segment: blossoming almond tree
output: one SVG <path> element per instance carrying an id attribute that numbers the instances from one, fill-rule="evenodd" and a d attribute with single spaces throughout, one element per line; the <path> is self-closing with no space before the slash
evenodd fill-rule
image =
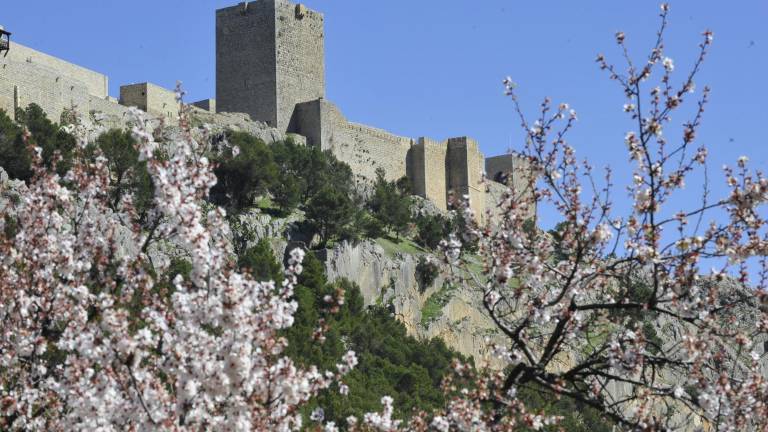
<path id="1" fill-rule="evenodd" d="M 118 211 L 111 211 L 108 200 L 109 173 L 103 156 L 89 160 L 82 156 L 90 134 L 81 123 L 70 130 L 79 138 L 80 155 L 65 178 L 58 178 L 54 170 L 45 170 L 35 148 L 35 174 L 18 203 L 11 203 L 3 209 L 5 220 L 16 219 L 17 232 L 7 226 L 0 242 L 0 327 L 0 430 L 294 430 L 301 427 L 300 405 L 321 390 L 339 381 L 357 362 L 353 352 L 341 359 L 336 371 L 321 371 L 314 367 L 303 369 L 281 354 L 286 343 L 277 332 L 291 325 L 296 304 L 291 298 L 297 275 L 301 272 L 302 250 L 293 250 L 283 283 L 260 283 L 235 269 L 227 225 L 222 209 L 204 210 L 204 200 L 216 177 L 187 125 L 186 107 L 180 110 L 182 137 L 160 147 L 141 112 L 136 111 L 134 132 L 156 188 L 155 204 L 159 222 L 148 233 L 132 222 L 137 220 L 129 195 L 123 200 Z M 157 283 L 147 252 L 157 238 L 172 238 L 191 254 L 192 269 L 188 280 L 177 276 L 170 291 Z"/>
<path id="2" fill-rule="evenodd" d="M 525 129 L 530 182 L 523 189 L 512 184 L 485 227 L 467 223 L 462 232 L 442 244 L 448 261 L 466 268 L 455 276 L 480 293 L 484 307 L 504 339 L 493 351 L 506 368 L 480 372 L 459 362 L 443 385 L 451 399 L 440 413 L 420 413 L 407 423 L 393 418 L 392 398 L 382 397 L 383 411 L 347 421 L 351 430 L 507 431 L 556 427 L 560 418 L 530 408 L 522 394 L 528 389 L 555 398 L 569 398 L 597 410 L 625 429 L 662 430 L 707 426 L 717 430 L 764 430 L 768 428 L 768 391 L 763 344 L 768 330 L 766 285 L 768 241 L 762 209 L 768 198 L 768 178 L 748 170 L 745 157 L 725 173 L 731 195 L 714 201 L 705 188 L 700 206 L 678 212 L 668 210 L 687 177 L 706 162 L 707 151 L 694 145 L 709 91 L 704 88 L 692 116 L 679 134 L 671 133 L 671 117 L 694 92 L 694 80 L 713 38 L 706 32 L 692 70 L 678 85 L 673 84 L 674 62 L 663 54 L 668 7 L 663 4 L 657 42 L 643 63 L 634 63 L 624 46 L 625 34 L 615 35 L 628 66 L 620 71 L 600 55 L 597 61 L 628 99 L 624 110 L 637 126 L 625 139 L 633 169 L 631 187 L 632 209 L 625 217 L 613 214 L 610 171 L 605 174 L 605 188 L 598 188 L 590 165 L 578 162 L 566 137 L 577 118 L 565 103 L 555 108 L 546 100 L 532 125 L 523 115 L 511 80 L 504 81 Z M 293 251 L 283 284 L 259 283 L 234 268 L 227 224 L 220 209 L 205 210 L 204 200 L 215 179 L 181 109 L 182 137 L 161 147 L 138 111 L 134 131 L 156 188 L 156 223 L 147 231 L 138 226 L 129 195 L 114 212 L 108 202 L 109 173 L 103 158 L 78 158 L 64 179 L 42 168 L 37 156 L 34 178 L 19 201 L 3 206 L 4 221 L 18 221 L 3 227 L 0 262 L 0 428 L 14 430 L 294 430 L 302 427 L 298 407 L 319 391 L 334 384 L 357 363 L 353 352 L 345 355 L 334 372 L 299 368 L 282 354 L 286 342 L 276 332 L 290 325 L 296 308 L 291 291 L 301 270 L 302 251 Z M 172 237 L 191 254 L 192 270 L 188 279 L 177 277 L 169 290 L 152 275 L 166 264 L 150 262 L 148 251 L 157 239 Z M 532 229 L 527 221 L 531 205 L 550 203 L 564 218 L 557 230 L 549 234 Z M 464 258 L 461 243 L 476 242 L 485 270 L 476 276 Z M 75 126 L 82 151 L 89 131 Z M 709 222 L 703 218 L 719 210 L 726 216 Z M 757 281 L 747 287 L 752 261 Z M 708 275 L 700 269 L 705 264 L 719 267 Z M 322 423 L 323 411 L 315 410 L 311 418 Z M 319 427 L 332 432 L 340 427 L 331 423 Z M 649 89 L 655 76 L 660 84 Z"/>
<path id="3" fill-rule="evenodd" d="M 673 79 L 674 61 L 664 55 L 664 34 L 669 6 L 661 5 L 661 26 L 649 55 L 638 63 L 628 53 L 623 32 L 615 37 L 628 66 L 621 70 L 599 55 L 596 62 L 620 87 L 627 100 L 623 109 L 636 126 L 625 138 L 633 174 L 629 192 L 634 205 L 624 217 L 613 213 L 611 171 L 606 170 L 604 187 L 599 187 L 589 163 L 576 160 L 574 148 L 565 138 L 576 122 L 576 113 L 565 104 L 553 107 L 547 98 L 533 124 L 523 114 L 511 79 L 504 82 L 526 133 L 524 156 L 530 164 L 530 180 L 524 189 L 512 185 L 497 207 L 501 217 L 492 224 L 473 226 L 443 244 L 448 260 L 463 266 L 462 242 L 477 241 L 485 269 L 479 278 L 463 271 L 463 282 L 481 292 L 484 308 L 506 340 L 495 348 L 506 367 L 499 377 L 484 380 L 484 394 L 474 394 L 491 407 L 490 422 L 476 414 L 489 411 L 468 410 L 476 416 L 456 416 L 453 409 L 434 422 L 442 430 L 468 430 L 466 424 L 482 424 L 477 430 L 506 430 L 516 422 L 541 427 L 545 421 L 521 410 L 525 403 L 515 395 L 526 387 L 554 398 L 569 398 L 597 410 L 623 428 L 645 430 L 693 429 L 696 425 L 721 430 L 764 430 L 768 429 L 768 386 L 764 345 L 768 331 L 766 284 L 768 244 L 764 207 L 768 198 L 768 179 L 748 169 L 746 158 L 740 158 L 735 169 L 724 169 L 731 195 L 713 200 L 705 185 L 700 206 L 679 210 L 674 199 L 685 186 L 685 179 L 707 161 L 707 149 L 695 144 L 710 90 L 702 89 L 690 118 L 677 133 L 670 120 L 686 100 L 696 98 L 694 80 L 712 42 L 712 32 L 705 32 L 692 69 L 679 83 Z M 540 203 L 551 204 L 564 220 L 553 233 L 542 233 L 526 225 L 529 207 Z M 457 398 L 453 404 L 468 404 L 471 398 Z M 701 267 L 716 266 L 709 274 Z"/>

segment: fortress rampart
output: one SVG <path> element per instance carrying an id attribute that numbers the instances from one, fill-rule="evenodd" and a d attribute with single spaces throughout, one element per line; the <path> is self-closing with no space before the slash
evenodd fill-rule
<path id="1" fill-rule="evenodd" d="M 328 151 L 350 166 L 362 191 L 374 180 L 378 169 L 382 168 L 388 181 L 408 176 L 414 193 L 430 200 L 439 208 L 445 210 L 451 193 L 457 198 L 468 196 L 475 214 L 482 218 L 488 204 L 495 202 L 488 193 L 499 194 L 499 187 L 482 185 L 483 173 L 488 170 L 490 180 L 521 182 L 528 171 L 518 157 L 507 155 L 485 159 L 476 141 L 468 137 L 456 137 L 441 141 L 425 137 L 414 138 L 399 136 L 377 128 L 349 121 L 337 106 L 325 99 L 324 18 L 322 14 L 286 0 L 256 0 L 216 10 L 216 99 L 205 99 L 192 104 L 205 118 L 227 124 L 233 121 L 242 129 L 236 113 L 246 113 L 254 123 L 244 129 L 257 131 L 259 136 L 277 139 L 290 133 L 300 135 L 299 140 Z M 7 58 L 0 58 L 0 108 L 10 113 L 31 103 L 39 104 L 53 120 L 59 121 L 64 110 L 74 108 L 86 113 L 101 113 L 107 126 L 123 127 L 128 119 L 128 107 L 134 106 L 159 119 L 174 120 L 178 110 L 174 92 L 147 82 L 125 85 L 120 88 L 120 101 L 108 96 L 108 76 L 14 43 Z"/>
<path id="2" fill-rule="evenodd" d="M 6 58 L 0 57 L 0 108 L 13 116 L 17 108 L 23 108 L 32 103 L 40 105 L 50 118 L 58 122 L 64 110 L 76 107 L 83 112 L 99 111 L 106 114 L 108 123 L 117 125 L 128 110 L 108 98 L 107 92 L 108 78 L 104 75 L 42 53 L 14 42 Z"/>
<path id="3" fill-rule="evenodd" d="M 13 50 L 9 50 L 8 55 L 4 60 L 15 63 L 26 63 L 33 64 L 42 69 L 46 69 L 52 73 L 62 76 L 82 84 L 88 94 L 97 97 L 106 98 L 108 94 L 108 76 L 71 63 L 13 42 Z"/>
<path id="4" fill-rule="evenodd" d="M 144 83 L 125 85 L 120 87 L 120 104 L 127 106 L 134 106 L 150 114 L 160 117 L 164 117 L 170 119 L 178 114 L 178 105 L 175 92 L 166 89 L 151 83 Z"/>

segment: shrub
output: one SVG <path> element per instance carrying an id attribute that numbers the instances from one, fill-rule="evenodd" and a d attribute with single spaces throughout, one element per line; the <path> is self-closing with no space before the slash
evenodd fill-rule
<path id="1" fill-rule="evenodd" d="M 416 242 L 422 246 L 433 250 L 437 248 L 441 240 L 447 238 L 453 228 L 452 221 L 448 218 L 438 214 L 433 215 L 418 215 L 415 220 L 417 229 Z"/>
<path id="2" fill-rule="evenodd" d="M 273 280 L 279 282 L 283 280 L 283 267 L 274 256 L 270 243 L 267 239 L 261 239 L 256 245 L 246 250 L 238 259 L 238 266 L 250 272 L 254 279 L 260 281 L 266 281 Z"/>
<path id="3" fill-rule="evenodd" d="M 254 199 L 258 196 L 266 193 L 268 189 L 276 183 L 278 176 L 278 169 L 273 159 L 271 150 L 264 142 L 245 132 L 228 132 L 227 139 L 231 145 L 213 158 L 218 165 L 213 171 L 217 178 L 217 184 L 210 190 L 210 198 L 213 203 L 229 209 L 233 213 L 239 212 L 253 205 Z"/>
<path id="4" fill-rule="evenodd" d="M 434 261 L 423 255 L 419 257 L 416 268 L 416 274 L 419 285 L 420 291 L 422 294 L 434 282 L 439 274 L 439 267 Z"/>
<path id="5" fill-rule="evenodd" d="M 328 241 L 338 238 L 342 236 L 355 215 L 355 209 L 348 195 L 330 186 L 326 186 L 310 199 L 307 204 L 306 213 L 307 220 L 321 239 L 321 246 L 325 246 Z"/>
<path id="6" fill-rule="evenodd" d="M 58 175 L 63 175 L 70 168 L 75 146 L 75 138 L 67 133 L 57 124 L 50 121 L 41 107 L 35 104 L 31 104 L 25 109 L 18 108 L 15 114 L 17 122 L 28 129 L 30 133 L 29 144 L 41 148 L 41 155 L 44 166 L 50 170 L 55 164 Z M 6 171 L 10 177 L 26 181 L 32 176 L 31 156 L 22 135 L 22 128 L 13 124 L 15 123 L 3 112 L 0 116 L 0 164 Z"/>
<path id="7" fill-rule="evenodd" d="M 142 221 L 146 218 L 147 213 L 151 207 L 154 194 L 154 187 L 145 162 L 139 160 L 139 155 L 136 145 L 136 141 L 130 132 L 117 129 L 112 129 L 100 135 L 94 144 L 89 145 L 87 149 L 91 156 L 95 154 L 97 147 L 107 160 L 107 165 L 110 171 L 110 202 L 114 210 L 125 194 L 132 194 L 133 202 Z"/>
<path id="8" fill-rule="evenodd" d="M 368 204 L 373 216 L 378 219 L 381 223 L 398 237 L 407 232 L 411 218 L 411 200 L 406 187 L 407 181 L 401 180 L 397 182 L 392 182 L 386 181 L 384 171 L 379 168 L 376 172 L 377 177 L 374 187 L 373 194 Z"/>

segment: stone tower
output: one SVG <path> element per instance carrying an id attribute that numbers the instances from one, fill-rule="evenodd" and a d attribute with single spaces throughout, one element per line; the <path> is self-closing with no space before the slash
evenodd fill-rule
<path id="1" fill-rule="evenodd" d="M 217 110 L 221 112 L 245 112 L 255 120 L 262 121 L 286 133 L 297 104 L 323 98 L 325 93 L 324 50 L 324 19 L 322 14 L 308 9 L 300 4 L 293 4 L 286 0 L 257 0 L 217 10 L 216 15 L 216 90 Z"/>
<path id="2" fill-rule="evenodd" d="M 446 185 L 448 190 L 457 194 L 456 199 L 468 196 L 473 210 L 478 220 L 483 220 L 483 212 L 485 208 L 485 192 L 481 183 L 484 170 L 484 157 L 480 151 L 476 141 L 467 137 L 449 138 L 447 142 L 446 169 Z"/>

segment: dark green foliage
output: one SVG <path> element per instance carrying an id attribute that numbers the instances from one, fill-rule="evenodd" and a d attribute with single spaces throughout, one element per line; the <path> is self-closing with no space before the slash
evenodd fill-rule
<path id="1" fill-rule="evenodd" d="M 18 224 L 18 220 L 17 218 L 6 213 L 4 216 L 4 224 L 3 229 L 4 235 L 6 239 L 11 239 L 15 237 L 18 232 L 19 228 Z"/>
<path id="2" fill-rule="evenodd" d="M 295 290 L 295 298 L 299 305 L 293 325 L 283 333 L 290 343 L 285 353 L 302 365 L 317 365 L 322 370 L 334 370 L 342 355 L 351 349 L 357 353 L 359 364 L 345 379 L 351 390 L 347 396 L 340 395 L 337 387 L 320 394 L 304 411 L 306 415 L 316 406 L 324 407 L 326 419 L 344 425 L 346 416 L 353 415 L 361 418 L 364 413 L 381 410 L 380 398 L 384 395 L 391 395 L 394 399 L 398 417 L 405 418 L 415 409 L 431 410 L 442 406 L 445 402 L 440 385 L 442 379 L 449 371 L 452 359 L 460 356 L 448 349 L 441 340 L 419 341 L 407 335 L 404 325 L 396 320 L 389 311 L 381 307 L 365 307 L 362 296 L 357 286 L 345 280 L 332 284 L 327 281 L 322 263 L 310 252 L 303 262 L 304 269 Z M 263 253 L 251 254 L 251 268 L 269 267 L 275 258 L 264 248 Z M 345 302 L 334 314 L 323 298 L 327 295 L 335 296 L 338 289 L 345 291 Z M 325 319 L 328 329 L 323 343 L 312 339 L 320 318 Z"/>
<path id="3" fill-rule="evenodd" d="M 226 207 L 233 215 L 252 206 L 256 197 L 269 193 L 282 214 L 286 214 L 303 204 L 306 208 L 311 227 L 317 229 L 324 242 L 336 238 L 354 237 L 350 225 L 354 218 L 353 201 L 356 197 L 351 169 L 332 155 L 317 148 L 298 145 L 290 140 L 276 142 L 268 146 L 261 141 L 244 132 L 230 132 L 227 137 L 230 144 L 239 148 L 240 153 L 234 157 L 231 147 L 212 157 L 219 166 L 214 170 L 219 182 L 211 190 L 210 196 L 213 203 Z"/>
<path id="4" fill-rule="evenodd" d="M 271 190 L 274 201 L 284 213 L 287 213 L 294 209 L 299 205 L 302 195 L 302 183 L 298 178 L 291 175 L 287 175 L 283 172 L 281 172 L 276 183 Z"/>
<path id="5" fill-rule="evenodd" d="M 35 104 L 31 104 L 25 109 L 17 109 L 16 114 L 16 120 L 21 126 L 25 126 L 30 132 L 29 144 L 40 147 L 42 151 L 41 155 L 44 165 L 49 168 L 53 167 L 55 162 L 57 173 L 63 175 L 69 169 L 76 145 L 75 138 L 63 131 L 58 124 L 51 122 L 46 116 L 42 108 Z M 14 124 L 12 120 L 3 111 L 0 115 L 0 164 L 6 171 L 10 177 L 26 181 L 32 176 L 31 156 L 22 136 L 22 128 Z M 56 161 L 56 154 L 61 158 Z"/>
<path id="6" fill-rule="evenodd" d="M 21 129 L 4 111 L 0 110 L 0 165 L 7 173 L 12 178 L 25 180 L 32 176 L 31 167 L 31 157 L 21 138 Z"/>
<path id="7" fill-rule="evenodd" d="M 288 177 L 293 178 L 300 194 L 299 202 L 307 202 L 324 188 L 330 186 L 351 196 L 353 195 L 353 178 L 351 168 L 344 163 L 337 160 L 334 156 L 327 152 L 323 152 L 316 147 L 298 145 L 291 141 L 274 142 L 270 147 L 274 156 L 274 160 L 278 167 L 281 174 L 281 179 Z"/>
<path id="8" fill-rule="evenodd" d="M 283 278 L 283 269 L 281 265 L 274 256 L 268 239 L 262 239 L 254 246 L 246 250 L 238 259 L 238 267 L 247 269 L 256 280 L 264 282 L 272 280 L 279 284 Z"/>
<path id="9" fill-rule="evenodd" d="M 450 233 L 453 229 L 453 222 L 448 218 L 437 214 L 435 215 L 420 215 L 416 217 L 417 234 L 415 240 L 420 245 L 426 248 L 432 249 L 436 249 L 442 239 L 447 239 Z"/>
<path id="10" fill-rule="evenodd" d="M 322 246 L 325 246 L 329 240 L 343 237 L 349 224 L 353 221 L 356 209 L 353 205 L 349 195 L 331 186 L 326 186 L 310 199 L 306 207 L 306 214 L 307 220 L 320 237 Z"/>
<path id="11" fill-rule="evenodd" d="M 396 234 L 397 237 L 406 233 L 409 227 L 411 220 L 411 199 L 409 194 L 408 181 L 402 179 L 396 182 L 389 182 L 385 180 L 384 171 L 380 169 L 376 169 L 377 178 L 374 188 L 373 194 L 369 202 L 369 206 L 374 217 L 378 219 L 384 226 Z"/>
<path id="12" fill-rule="evenodd" d="M 659 353 L 663 345 L 663 341 L 657 332 L 653 324 L 649 319 L 643 322 L 642 330 L 643 334 L 646 341 L 646 347 L 648 351 L 654 354 Z"/>
<path id="13" fill-rule="evenodd" d="M 533 385 L 518 390 L 518 396 L 525 403 L 528 410 L 535 412 L 542 411 L 549 415 L 563 416 L 562 422 L 555 426 L 548 426 L 542 430 L 548 431 L 589 432 L 612 432 L 615 426 L 612 422 L 602 417 L 598 411 L 590 407 L 566 397 L 558 398 L 549 392 L 543 392 L 537 385 Z M 524 428 L 523 430 L 534 430 Z"/>
<path id="14" fill-rule="evenodd" d="M 225 150 L 213 159 L 219 165 L 213 170 L 219 182 L 210 191 L 210 198 L 212 202 L 226 208 L 232 213 L 237 213 L 251 206 L 255 198 L 265 193 L 276 182 L 278 171 L 271 150 L 264 142 L 245 132 L 229 132 L 226 137 L 232 147 Z M 239 154 L 234 155 L 232 150 L 236 146 L 239 150 Z"/>
<path id="15" fill-rule="evenodd" d="M 111 206 L 115 209 L 123 196 L 128 193 L 133 194 L 133 202 L 139 216 L 140 220 L 144 220 L 151 206 L 154 195 L 154 187 L 146 166 L 146 162 L 139 160 L 139 153 L 137 149 L 135 140 L 130 132 L 126 130 L 112 129 L 99 136 L 94 144 L 90 145 L 87 150 L 90 155 L 94 155 L 97 147 L 107 160 L 111 176 L 110 181 Z"/>
<path id="16" fill-rule="evenodd" d="M 382 222 L 376 218 L 372 216 L 369 212 L 361 210 L 356 214 L 355 226 L 359 229 L 361 236 L 368 238 L 377 238 L 385 236 L 385 228 Z"/>
<path id="17" fill-rule="evenodd" d="M 42 158 L 45 165 L 49 168 L 53 167 L 54 159 L 56 154 L 60 155 L 61 160 L 57 162 L 57 172 L 62 175 L 70 168 L 74 150 L 76 145 L 75 138 L 61 129 L 59 125 L 50 121 L 41 107 L 35 104 L 30 104 L 25 110 L 17 109 L 16 116 L 17 122 L 27 127 L 31 134 L 31 143 L 42 148 Z"/>
<path id="18" fill-rule="evenodd" d="M 439 268 L 436 263 L 428 259 L 423 255 L 419 257 L 417 265 L 415 269 L 418 283 L 422 294 L 435 280 L 439 274 Z"/>
<path id="19" fill-rule="evenodd" d="M 530 237 L 532 237 L 536 235 L 538 231 L 538 229 L 536 226 L 536 222 L 534 218 L 530 218 L 526 220 L 525 220 L 523 224 L 523 231 Z"/>
<path id="20" fill-rule="evenodd" d="M 407 335 L 405 326 L 394 318 L 388 310 L 382 307 L 372 307 L 347 326 L 348 330 L 343 332 L 349 343 L 349 348 L 357 352 L 360 363 L 348 376 L 346 381 L 351 389 L 347 398 L 339 396 L 337 391 L 326 392 L 318 401 L 321 407 L 324 401 L 331 400 L 332 411 L 325 411 L 340 420 L 350 415 L 361 417 L 365 412 L 379 410 L 381 395 L 390 395 L 394 398 L 397 417 L 406 418 L 415 410 L 431 411 L 444 405 L 444 395 L 440 387 L 441 379 L 449 372 L 452 359 L 461 356 L 448 349 L 442 341 L 436 338 L 428 341 L 419 341 Z"/>

